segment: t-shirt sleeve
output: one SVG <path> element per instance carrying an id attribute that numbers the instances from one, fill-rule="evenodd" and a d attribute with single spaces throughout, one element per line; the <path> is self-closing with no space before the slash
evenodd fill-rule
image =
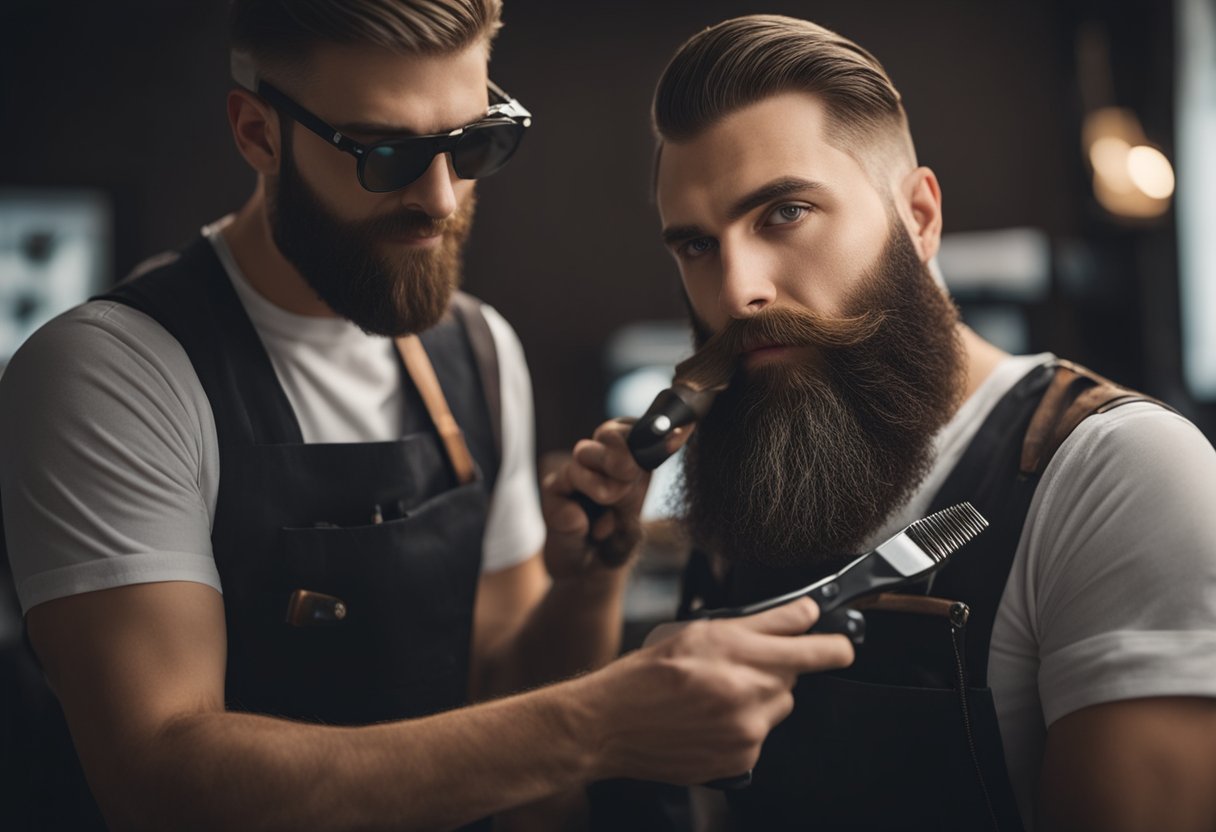
<path id="1" fill-rule="evenodd" d="M 502 408 L 502 432 L 503 454 L 491 500 L 483 548 L 483 572 L 495 572 L 517 565 L 539 551 L 543 545 L 546 532 L 540 508 L 535 461 L 535 429 L 531 382 L 522 346 L 515 332 L 501 315 L 491 307 L 483 304 L 482 310 L 494 339 L 499 366 Z"/>
<path id="2" fill-rule="evenodd" d="M 1134 698 L 1184 695 L 1216 698 L 1216 450 L 1185 418 L 1149 404 L 1133 404 L 1085 420 L 1053 458 L 1036 495 L 1038 519 L 1029 532 L 1032 625 L 1040 648 L 1039 689 L 1046 724 L 1089 705 Z"/>
<path id="3" fill-rule="evenodd" d="M 141 313 L 110 302 L 93 302 L 55 319 L 33 335 L 14 357 L 0 380 L 0 479 L 7 549 L 23 612 L 42 602 L 69 595 L 137 583 L 183 579 L 221 587 L 211 550 L 210 531 L 216 483 L 205 471 L 219 468 L 211 411 L 184 350 L 165 330 Z"/>

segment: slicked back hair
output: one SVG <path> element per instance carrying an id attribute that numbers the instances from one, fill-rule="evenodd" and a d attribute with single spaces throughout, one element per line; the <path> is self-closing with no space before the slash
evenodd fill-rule
<path id="1" fill-rule="evenodd" d="M 233 0 L 230 15 L 230 46 L 234 56 L 242 55 L 262 71 L 272 68 L 282 75 L 300 73 L 313 49 L 326 43 L 379 47 L 399 54 L 429 56 L 457 53 L 481 40 L 489 47 L 501 26 L 502 0 Z"/>
<path id="2" fill-rule="evenodd" d="M 831 145 L 851 154 L 875 181 L 894 163 L 910 170 L 917 163 L 900 95 L 876 57 L 848 39 L 812 22 L 778 15 L 753 15 L 730 19 L 699 32 L 682 45 L 663 72 L 653 102 L 653 124 L 660 143 L 688 141 L 737 110 L 779 93 L 804 92 L 818 96 L 825 105 L 827 116 L 826 138 Z"/>

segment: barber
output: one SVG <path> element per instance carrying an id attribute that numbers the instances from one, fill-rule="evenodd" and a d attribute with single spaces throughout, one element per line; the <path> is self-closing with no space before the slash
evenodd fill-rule
<path id="1" fill-rule="evenodd" d="M 603 563 L 601 545 L 628 556 L 645 478 L 624 452 L 620 424 L 604 425 L 548 483 L 543 521 L 533 472 L 529 381 L 518 341 L 499 314 L 456 290 L 478 179 L 505 166 L 526 133 L 531 114 L 487 77 L 489 47 L 500 24 L 498 0 L 300 2 L 237 0 L 232 7 L 233 88 L 226 109 L 236 148 L 258 177 L 250 200 L 176 252 L 156 258 L 109 294 L 72 310 L 35 334 L 11 362 L 0 390 L 0 466 L 7 545 L 31 642 L 63 710 L 58 730 L 67 767 L 32 765 L 38 829 L 449 829 L 607 777 L 644 777 L 688 784 L 750 767 L 768 730 L 787 713 L 796 674 L 848 663 L 852 650 L 841 636 L 802 636 L 817 614 L 809 602 L 746 621 L 702 627 L 550 688 L 536 685 L 602 666 L 616 653 L 624 570 Z M 592 530 L 570 496 L 576 489 L 613 508 Z"/>

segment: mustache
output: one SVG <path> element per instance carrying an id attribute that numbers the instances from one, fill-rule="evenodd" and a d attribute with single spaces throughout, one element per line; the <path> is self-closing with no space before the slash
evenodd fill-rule
<path id="1" fill-rule="evenodd" d="M 407 236 L 426 237 L 440 235 L 448 235 L 462 231 L 469 224 L 465 212 L 460 210 L 448 217 L 436 219 L 420 211 L 404 210 L 360 221 L 352 226 L 352 230 L 369 238 Z"/>
<path id="2" fill-rule="evenodd" d="M 867 310 L 854 315 L 834 316 L 820 314 L 813 311 L 782 306 L 771 308 L 747 319 L 734 319 L 708 339 L 694 355 L 677 366 L 675 380 L 695 379 L 699 387 L 708 388 L 726 385 L 733 376 L 743 353 L 761 346 L 807 346 L 825 350 L 837 350 L 857 346 L 877 334 L 885 322 L 887 313 L 880 309 Z"/>

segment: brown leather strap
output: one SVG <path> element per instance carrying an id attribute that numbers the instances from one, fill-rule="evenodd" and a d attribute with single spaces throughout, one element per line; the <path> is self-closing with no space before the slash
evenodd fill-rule
<path id="1" fill-rule="evenodd" d="M 475 480 L 475 467 L 472 456 L 460 428 L 452 414 L 424 346 L 416 335 L 407 335 L 396 339 L 397 348 L 408 373 L 421 396 L 428 412 L 440 435 L 459 484 L 466 484 Z"/>
<path id="2" fill-rule="evenodd" d="M 1058 449 L 1078 425 L 1086 418 L 1134 402 L 1149 402 L 1171 410 L 1169 406 L 1153 398 L 1122 387 L 1079 365 L 1059 359 L 1056 373 L 1033 416 L 1023 443 L 1020 470 L 1023 475 L 1041 474 Z"/>
<path id="3" fill-rule="evenodd" d="M 479 373 L 490 419 L 495 448 L 499 460 L 502 455 L 502 408 L 498 357 L 493 335 L 481 309 L 481 302 L 468 294 L 458 292 L 453 295 L 450 308 L 463 325 L 468 338 Z"/>
<path id="4" fill-rule="evenodd" d="M 951 610 L 956 601 L 939 597 L 893 593 L 881 593 L 858 600 L 850 605 L 859 610 L 870 610 L 928 615 L 949 618 Z"/>

